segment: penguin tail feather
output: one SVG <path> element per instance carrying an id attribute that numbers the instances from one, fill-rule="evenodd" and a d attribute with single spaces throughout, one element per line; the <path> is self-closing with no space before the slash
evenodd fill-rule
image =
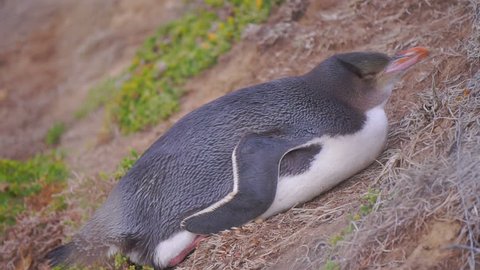
<path id="1" fill-rule="evenodd" d="M 48 263 L 51 267 L 58 267 L 62 269 L 73 266 L 84 266 L 94 264 L 98 262 L 108 256 L 107 252 L 107 248 L 105 246 L 91 245 L 83 241 L 77 241 L 80 239 L 73 239 L 75 240 L 64 245 L 58 247 L 48 252 L 45 258 Z"/>
<path id="2" fill-rule="evenodd" d="M 75 255 L 79 253 L 75 246 L 76 245 L 72 242 L 71 242 L 64 245 L 58 247 L 54 249 L 47 253 L 46 258 L 46 259 L 48 263 L 52 268 L 57 266 L 58 267 L 64 268 L 70 266 L 75 263 L 74 260 Z"/>

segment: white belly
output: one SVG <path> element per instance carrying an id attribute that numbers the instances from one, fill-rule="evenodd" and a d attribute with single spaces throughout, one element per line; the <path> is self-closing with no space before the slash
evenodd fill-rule
<path id="1" fill-rule="evenodd" d="M 280 178 L 277 187 L 276 195 L 273 203 L 269 209 L 262 215 L 263 219 L 267 217 L 290 208 L 299 203 L 305 202 L 326 191 L 363 169 L 373 162 L 383 149 L 387 137 L 388 121 L 383 106 L 370 109 L 366 114 L 366 121 L 362 130 L 354 134 L 343 136 L 329 137 L 325 136 L 311 141 L 322 145 L 321 151 L 315 157 L 307 171 L 299 175 L 291 176 L 284 176 Z"/>

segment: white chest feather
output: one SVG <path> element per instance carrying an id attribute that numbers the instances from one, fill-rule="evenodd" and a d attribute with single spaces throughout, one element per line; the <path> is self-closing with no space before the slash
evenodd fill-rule
<path id="1" fill-rule="evenodd" d="M 350 135 L 331 137 L 324 136 L 313 140 L 309 143 L 319 144 L 322 146 L 321 151 L 316 155 L 307 171 L 299 175 L 291 176 L 285 176 L 279 179 L 276 195 L 273 203 L 269 209 L 261 216 L 264 218 L 290 208 L 299 203 L 305 202 L 326 191 L 363 169 L 373 162 L 383 149 L 387 135 L 388 121 L 382 106 L 371 109 L 366 114 L 367 118 L 363 128 L 356 133 Z"/>

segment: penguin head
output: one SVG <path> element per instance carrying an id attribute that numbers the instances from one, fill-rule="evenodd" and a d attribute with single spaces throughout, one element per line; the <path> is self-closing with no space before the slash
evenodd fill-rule
<path id="1" fill-rule="evenodd" d="M 335 55 L 324 61 L 307 76 L 321 77 L 320 81 L 325 85 L 325 90 L 338 99 L 343 101 L 360 110 L 365 111 L 374 107 L 384 104 L 390 95 L 394 85 L 408 69 L 428 56 L 428 50 L 420 47 L 417 47 L 399 52 L 391 57 L 385 54 L 374 52 L 356 52 L 340 54 Z M 315 81 L 319 81 L 318 77 Z"/>

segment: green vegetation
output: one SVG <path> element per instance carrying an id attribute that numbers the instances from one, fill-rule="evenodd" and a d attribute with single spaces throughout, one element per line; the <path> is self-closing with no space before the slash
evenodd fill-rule
<path id="1" fill-rule="evenodd" d="M 61 137 L 65 131 L 66 129 L 64 124 L 60 122 L 57 122 L 48 130 L 45 139 L 45 143 L 50 146 L 57 145 L 60 141 Z"/>
<path id="2" fill-rule="evenodd" d="M 374 189 L 369 189 L 367 194 L 363 195 L 361 199 L 362 203 L 356 214 L 350 215 L 348 219 L 350 220 L 349 225 L 346 227 L 339 233 L 333 236 L 329 241 L 331 246 L 335 247 L 339 242 L 345 240 L 343 239 L 355 229 L 352 223 L 358 221 L 367 215 L 371 212 L 378 199 L 379 191 Z"/>
<path id="3" fill-rule="evenodd" d="M 359 210 L 359 215 L 361 215 L 361 217 L 368 215 L 373 209 L 373 208 L 376 203 L 378 198 L 379 192 L 378 190 L 370 189 L 369 189 L 367 194 L 365 194 L 362 198 L 362 203 Z"/>
<path id="4" fill-rule="evenodd" d="M 140 266 L 130 263 L 127 257 L 119 254 L 116 254 L 114 258 L 114 269 L 117 270 L 123 269 L 130 270 L 135 270 L 139 269 L 146 270 L 153 270 L 153 268 L 148 266 Z"/>
<path id="5" fill-rule="evenodd" d="M 50 191 L 59 190 L 53 187 L 62 187 L 68 175 L 67 169 L 62 161 L 62 157 L 57 153 L 53 153 L 49 155 L 39 155 L 31 159 L 24 162 L 5 159 L 0 160 L 0 232 L 4 230 L 7 226 L 14 224 L 16 216 L 24 210 L 26 200 L 38 194 L 44 190 Z M 49 196 L 52 194 L 42 194 L 42 196 Z"/>
<path id="6" fill-rule="evenodd" d="M 113 174 L 113 178 L 117 180 L 118 180 L 123 177 L 128 170 L 132 167 L 139 157 L 140 156 L 135 150 L 131 150 L 130 155 L 123 158 L 118 166 L 116 170 Z"/>
<path id="7" fill-rule="evenodd" d="M 371 213 L 377 201 L 379 194 L 379 190 L 373 189 L 369 189 L 367 193 L 363 195 L 361 199 L 362 203 L 359 208 L 357 212 L 348 216 L 349 224 L 344 228 L 337 234 L 330 238 L 329 243 L 332 250 L 336 248 L 339 242 L 344 240 L 347 235 L 351 234 L 354 230 L 354 223 L 360 220 L 367 215 Z M 325 263 L 324 268 L 326 270 L 335 270 L 340 269 L 339 263 L 330 259 Z"/>
<path id="8" fill-rule="evenodd" d="M 339 270 L 341 269 L 339 264 L 336 262 L 332 260 L 327 260 L 327 261 L 324 266 L 324 270 Z"/>
<path id="9" fill-rule="evenodd" d="M 118 89 L 118 85 L 117 78 L 110 77 L 100 82 L 92 88 L 89 91 L 85 101 L 80 108 L 76 111 L 75 116 L 78 120 L 83 118 L 92 112 L 105 105 L 115 94 Z"/>
<path id="10" fill-rule="evenodd" d="M 343 241 L 346 235 L 350 234 L 353 230 L 354 228 L 351 222 L 350 222 L 348 226 L 343 229 L 342 230 L 341 232 L 333 236 L 329 241 L 330 245 L 334 247 L 341 241 Z"/>
<path id="11" fill-rule="evenodd" d="M 233 42 L 238 39 L 246 25 L 263 21 L 267 18 L 273 5 L 279 1 L 245 0 L 206 0 L 204 5 L 192 12 L 162 27 L 152 36 L 147 39 L 136 55 L 129 69 L 129 78 L 121 85 L 119 90 L 107 105 L 107 114 L 108 120 L 118 123 L 122 132 L 127 133 L 138 131 L 148 126 L 155 124 L 160 120 L 167 118 L 179 108 L 179 99 L 184 91 L 182 87 L 187 79 L 213 65 L 221 54 L 229 50 Z M 219 14 L 229 14 L 229 16 L 223 16 Z"/>

